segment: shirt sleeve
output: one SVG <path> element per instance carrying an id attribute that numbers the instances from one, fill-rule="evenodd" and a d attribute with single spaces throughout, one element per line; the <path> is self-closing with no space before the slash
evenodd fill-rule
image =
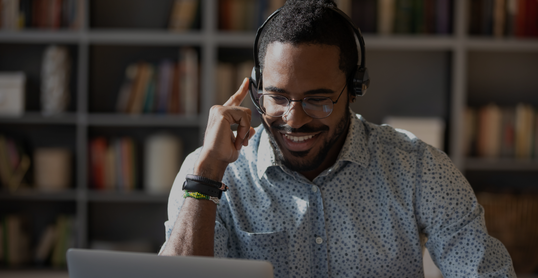
<path id="1" fill-rule="evenodd" d="M 461 173 L 444 153 L 428 145 L 425 145 L 417 162 L 417 219 L 421 230 L 428 238 L 426 245 L 434 262 L 440 269 L 445 278 L 452 277 L 516 277 L 510 256 L 503 244 L 498 240 L 488 235 L 485 223 L 483 207 L 479 204 L 471 187 Z"/>
<path id="2" fill-rule="evenodd" d="M 168 214 L 168 220 L 164 222 L 165 230 L 165 241 L 161 247 L 159 254 L 163 251 L 166 244 L 171 235 L 176 220 L 184 202 L 182 186 L 187 174 L 189 174 L 193 172 L 194 165 L 198 157 L 200 149 L 197 149 L 196 151 L 188 155 L 184 161 L 180 170 L 176 176 L 169 197 L 167 210 Z M 228 237 L 228 231 L 223 223 L 219 214 L 219 210 L 217 210 L 215 228 L 214 251 L 214 257 L 226 257 L 228 253 L 227 245 Z"/>

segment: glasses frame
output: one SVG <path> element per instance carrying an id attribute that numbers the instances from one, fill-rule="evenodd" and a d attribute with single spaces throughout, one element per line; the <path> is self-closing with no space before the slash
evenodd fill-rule
<path id="1" fill-rule="evenodd" d="M 329 97 L 315 97 L 318 98 L 325 98 L 331 101 L 333 106 L 331 110 L 326 116 L 322 117 L 317 117 L 310 115 L 305 109 L 305 105 L 302 103 L 307 99 L 312 97 L 306 97 L 302 99 L 294 100 L 282 95 L 278 95 L 285 98 L 286 98 L 288 102 L 285 112 L 281 113 L 283 114 L 278 116 L 273 116 L 266 113 L 266 109 L 263 108 L 263 104 L 261 102 L 263 96 L 277 95 L 275 94 L 269 94 L 263 93 L 258 100 L 258 102 L 263 111 L 264 114 L 268 116 L 273 117 L 275 118 L 284 116 L 290 112 L 291 108 L 291 103 L 294 102 L 301 102 L 301 106 L 304 112 L 309 116 L 316 119 L 322 119 L 326 118 L 330 116 L 334 110 L 334 106 L 339 100 L 342 94 L 347 86 L 347 82 L 346 82 L 337 99 L 334 101 Z"/>

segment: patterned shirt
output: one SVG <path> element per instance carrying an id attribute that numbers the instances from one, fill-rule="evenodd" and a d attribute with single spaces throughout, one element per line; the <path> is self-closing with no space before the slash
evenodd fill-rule
<path id="1" fill-rule="evenodd" d="M 323 172 L 312 181 L 280 164 L 272 150 L 267 133 L 261 125 L 247 147 L 243 147 L 238 160 L 227 167 L 223 180 L 230 188 L 223 196 L 217 212 L 214 252 L 216 257 L 244 258 L 269 261 L 274 265 L 275 277 L 424 277 L 422 234 L 428 238 L 425 246 L 445 277 L 516 277 L 509 254 L 502 243 L 487 234 L 483 211 L 467 181 L 444 153 L 421 141 L 408 132 L 383 125 L 374 125 L 358 115 L 353 114 L 346 140 L 335 164 Z M 187 157 L 174 183 L 168 203 L 168 220 L 165 224 L 166 238 L 170 237 L 174 223 L 184 200 L 181 188 L 186 174 L 191 173 L 200 149 Z"/>

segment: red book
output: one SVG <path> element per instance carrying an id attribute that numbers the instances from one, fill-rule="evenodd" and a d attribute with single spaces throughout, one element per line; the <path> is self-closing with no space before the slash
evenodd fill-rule
<path id="1" fill-rule="evenodd" d="M 59 29 L 61 25 L 62 13 L 62 0 L 52 0 L 51 5 L 51 15 L 50 13 L 51 25 L 49 26 L 53 29 Z"/>
<path id="2" fill-rule="evenodd" d="M 531 37 L 538 37 L 538 1 L 536 0 L 531 0 L 527 2 L 526 27 L 526 36 Z"/>
<path id="3" fill-rule="evenodd" d="M 518 0 L 518 4 L 516 17 L 515 36 L 518 37 L 525 37 L 526 35 L 526 14 L 527 16 L 526 8 L 528 0 Z"/>
<path id="4" fill-rule="evenodd" d="M 95 189 L 101 190 L 105 188 L 105 156 L 107 148 L 107 143 L 105 137 L 98 137 L 90 141 L 90 172 L 91 176 L 90 178 L 92 186 Z"/>

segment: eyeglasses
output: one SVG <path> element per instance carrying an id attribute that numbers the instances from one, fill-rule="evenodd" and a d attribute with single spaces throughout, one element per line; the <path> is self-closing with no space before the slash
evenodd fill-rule
<path id="1" fill-rule="evenodd" d="M 282 95 L 274 94 L 262 94 L 259 99 L 259 103 L 262 110 L 266 115 L 273 117 L 280 117 L 288 113 L 290 109 L 290 104 L 293 102 L 301 102 L 303 110 L 310 117 L 318 119 L 322 119 L 328 117 L 332 113 L 334 106 L 338 101 L 347 85 L 347 82 L 339 95 L 336 101 L 333 102 L 329 97 L 308 97 L 298 100 L 290 100 L 289 98 Z"/>

